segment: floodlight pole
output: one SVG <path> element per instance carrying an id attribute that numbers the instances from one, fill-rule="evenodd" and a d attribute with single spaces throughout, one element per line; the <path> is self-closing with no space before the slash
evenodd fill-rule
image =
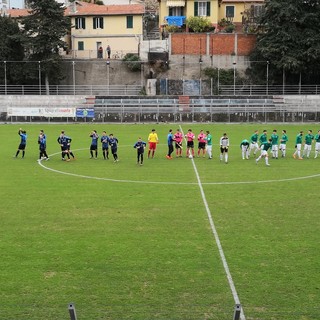
<path id="1" fill-rule="evenodd" d="M 235 306 L 233 320 L 238 320 L 240 319 L 241 309 L 241 304 L 236 304 Z"/>
<path id="2" fill-rule="evenodd" d="M 236 61 L 233 62 L 234 76 L 234 97 L 236 94 Z"/>
<path id="3" fill-rule="evenodd" d="M 4 75 L 5 79 L 4 77 L 5 91 L 5 95 L 7 95 L 7 72 L 6 61 L 4 61 Z"/>
<path id="4" fill-rule="evenodd" d="M 73 303 L 69 303 L 68 308 L 70 316 L 70 319 L 73 320 L 77 320 L 76 311 L 75 307 Z"/>

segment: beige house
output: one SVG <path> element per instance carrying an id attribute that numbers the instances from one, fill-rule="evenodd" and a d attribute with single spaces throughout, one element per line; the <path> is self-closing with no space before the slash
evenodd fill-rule
<path id="1" fill-rule="evenodd" d="M 119 59 L 128 53 L 138 53 L 143 36 L 143 26 L 144 4 L 138 4 L 104 5 L 98 5 L 79 1 L 75 1 L 68 6 L 65 11 L 65 15 L 71 18 L 72 27 L 69 35 L 64 39 L 68 44 L 68 51 L 61 53 L 71 58 L 89 59 L 106 58 L 107 56 L 106 48 L 110 45 L 111 51 L 110 59 Z M 11 18 L 16 19 L 30 14 L 29 9 L 9 9 L 8 14 Z M 100 47 L 102 50 L 102 55 L 99 51 Z"/>
<path id="2" fill-rule="evenodd" d="M 111 58 L 120 59 L 127 53 L 138 53 L 143 34 L 143 24 L 144 6 L 140 4 L 114 5 L 97 5 L 90 3 L 75 1 L 66 10 L 66 15 L 70 17 L 73 25 L 70 36 L 70 48 L 69 55 L 75 58 L 106 58 L 106 50 L 107 46 L 111 46 Z M 99 48 L 102 49 L 103 54 L 99 53 Z"/>
<path id="3" fill-rule="evenodd" d="M 219 31 L 218 22 L 223 19 L 230 21 L 238 26 L 237 31 L 240 31 L 245 17 L 248 12 L 252 18 L 260 13 L 264 3 L 264 0 L 212 0 L 208 1 L 196 0 L 159 0 L 160 4 L 159 15 L 159 22 L 162 27 L 166 25 L 184 22 L 187 17 L 200 16 L 209 19 L 216 28 L 216 31 Z"/>

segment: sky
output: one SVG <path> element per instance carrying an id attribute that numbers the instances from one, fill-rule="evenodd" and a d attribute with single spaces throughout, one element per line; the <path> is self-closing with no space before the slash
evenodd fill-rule
<path id="1" fill-rule="evenodd" d="M 13 8 L 23 8 L 23 2 L 25 1 L 21 0 L 10 0 L 10 7 Z"/>

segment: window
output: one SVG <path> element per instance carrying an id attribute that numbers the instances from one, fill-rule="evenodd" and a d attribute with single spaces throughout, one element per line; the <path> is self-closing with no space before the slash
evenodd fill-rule
<path id="1" fill-rule="evenodd" d="M 205 17 L 206 16 L 210 16 L 210 1 L 197 1 L 199 2 L 194 2 L 194 16 L 201 16 Z"/>
<path id="2" fill-rule="evenodd" d="M 231 18 L 234 18 L 235 8 L 234 6 L 226 6 L 226 16 L 227 20 Z"/>
<path id="3" fill-rule="evenodd" d="M 253 17 L 256 18 L 260 16 L 263 12 L 264 10 L 264 6 L 262 5 L 252 5 L 251 8 L 251 12 Z"/>
<path id="4" fill-rule="evenodd" d="M 78 41 L 78 49 L 79 51 L 83 51 L 84 49 L 84 42 L 82 41 Z"/>
<path id="5" fill-rule="evenodd" d="M 75 19 L 75 25 L 76 29 L 83 29 L 87 28 L 85 26 L 85 18 L 81 17 L 79 17 Z"/>
<path id="6" fill-rule="evenodd" d="M 126 19 L 126 24 L 128 29 L 131 28 L 133 28 L 133 16 L 127 16 Z"/>
<path id="7" fill-rule="evenodd" d="M 93 20 L 93 29 L 103 29 L 104 27 L 103 21 L 104 23 L 103 17 L 94 17 Z"/>
<path id="8" fill-rule="evenodd" d="M 170 7 L 169 10 L 169 16 L 184 16 L 183 11 L 184 8 L 182 7 Z"/>

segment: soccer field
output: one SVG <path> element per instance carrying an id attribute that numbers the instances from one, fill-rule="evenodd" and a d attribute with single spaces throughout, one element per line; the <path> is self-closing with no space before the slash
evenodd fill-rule
<path id="1" fill-rule="evenodd" d="M 240 302 L 243 308 L 242 319 L 319 319 L 320 275 L 320 258 L 319 254 L 320 232 L 319 205 L 320 158 L 314 159 L 314 145 L 310 159 L 293 160 L 295 138 L 299 131 L 311 129 L 315 135 L 320 128 L 317 124 L 194 124 L 180 124 L 185 134 L 190 127 L 197 136 L 201 129 L 210 131 L 213 136 L 213 158 L 185 158 L 185 142 L 182 158 L 166 159 L 166 139 L 170 127 L 175 132 L 179 124 L 4 124 L 0 126 L 1 142 L 0 164 L 1 168 L 1 224 L 0 231 L 1 265 L 0 320 L 69 319 L 68 304 L 74 302 L 79 320 L 112 319 L 233 319 L 235 302 Z M 268 137 L 275 128 L 281 137 L 281 130 L 286 128 L 289 139 L 286 158 L 270 159 L 270 167 L 266 167 L 263 158 L 257 165 L 253 157 L 242 161 L 240 143 L 244 138 L 249 138 L 255 129 L 268 131 Z M 99 160 L 90 159 L 89 149 L 91 141 L 89 134 L 94 129 L 101 135 L 103 129 L 119 138 L 119 163 L 103 159 L 99 143 Z M 160 140 L 154 159 L 145 159 L 143 167 L 136 164 L 136 150 L 132 147 L 140 135 L 145 142 L 152 128 L 156 128 Z M 60 148 L 57 139 L 62 129 L 72 138 L 72 147 L 77 160 L 61 161 Z M 37 140 L 40 129 L 44 129 L 48 139 L 46 148 L 51 160 L 38 162 L 39 154 Z M 228 164 L 219 161 L 219 139 L 225 131 L 229 135 L 230 143 Z M 26 129 L 28 136 L 25 159 L 13 158 L 20 141 L 18 134 L 19 127 Z"/>

